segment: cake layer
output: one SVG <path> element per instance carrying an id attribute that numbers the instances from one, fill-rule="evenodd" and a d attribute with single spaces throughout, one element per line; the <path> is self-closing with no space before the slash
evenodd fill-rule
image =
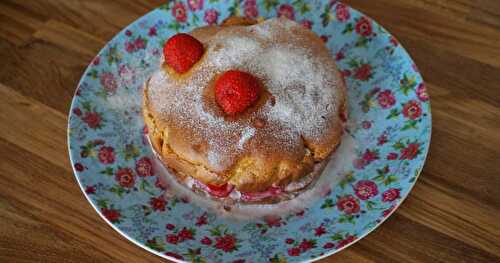
<path id="1" fill-rule="evenodd" d="M 165 65 L 144 84 L 144 114 L 152 143 L 167 165 L 185 176 L 189 176 L 207 185 L 222 185 L 229 183 L 241 192 L 262 192 L 272 187 L 286 187 L 290 182 L 298 181 L 312 171 L 315 163 L 322 162 L 331 154 L 339 143 L 343 125 L 340 116 L 344 112 L 346 91 L 341 76 L 329 51 L 318 36 L 294 22 L 283 18 L 269 20 L 253 25 L 245 20 L 243 25 L 232 20 L 230 25 L 202 27 L 189 33 L 204 44 L 205 53 L 199 62 L 185 74 L 179 76 Z M 227 117 L 215 102 L 214 83 L 218 76 L 228 70 L 238 70 L 250 73 L 259 79 L 265 91 L 255 105 L 235 117 Z"/>

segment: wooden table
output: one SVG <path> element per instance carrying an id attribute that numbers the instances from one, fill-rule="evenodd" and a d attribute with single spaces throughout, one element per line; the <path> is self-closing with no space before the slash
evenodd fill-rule
<path id="1" fill-rule="evenodd" d="M 500 0 L 351 0 L 345 2 L 372 17 L 398 37 L 417 63 L 428 85 L 432 101 L 433 131 L 431 148 L 423 173 L 409 197 L 391 218 L 379 228 L 348 249 L 323 261 L 332 262 L 500 262 Z M 67 114 L 74 89 L 89 61 L 120 29 L 165 1 L 145 0 L 86 0 L 0 0 L 0 262 L 38 261 L 51 262 L 162 262 L 159 258 L 134 245 L 109 227 L 96 213 L 82 194 L 74 178 L 68 157 L 66 141 Z"/>

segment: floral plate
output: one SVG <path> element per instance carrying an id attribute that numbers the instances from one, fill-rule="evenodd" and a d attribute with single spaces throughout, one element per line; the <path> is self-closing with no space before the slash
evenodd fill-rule
<path id="1" fill-rule="evenodd" d="M 383 28 L 366 16 L 337 1 L 272 0 L 256 1 L 189 0 L 185 1 L 171 1 L 141 18 L 121 32 L 103 48 L 88 67 L 80 82 L 72 103 L 68 135 L 70 156 L 78 182 L 91 204 L 112 227 L 133 242 L 151 252 L 174 261 L 215 262 L 287 262 L 318 259 L 337 252 L 368 234 L 387 218 L 409 193 L 424 163 L 430 142 L 431 128 L 430 107 L 424 84 L 416 66 L 398 41 Z M 344 168 L 343 179 L 326 195 L 304 210 L 272 218 L 234 222 L 207 211 L 184 197 L 171 192 L 159 181 L 153 165 L 153 154 L 144 136 L 145 132 L 141 111 L 141 88 L 143 81 L 158 67 L 163 42 L 178 31 L 189 31 L 198 26 L 216 23 L 233 14 L 261 19 L 278 16 L 286 16 L 315 31 L 326 42 L 346 79 L 349 92 L 349 132 L 357 143 L 356 158 Z"/>

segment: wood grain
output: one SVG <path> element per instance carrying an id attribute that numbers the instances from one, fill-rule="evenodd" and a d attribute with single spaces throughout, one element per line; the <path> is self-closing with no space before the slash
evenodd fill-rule
<path id="1" fill-rule="evenodd" d="M 348 4 L 372 17 L 394 34 L 411 54 L 427 82 L 432 101 L 433 131 L 430 153 L 422 175 L 407 200 L 385 224 L 348 249 L 321 262 L 500 262 L 500 2 L 491 0 L 345 0 Z M 105 1 L 95 0 L 1 0 L 0 6 L 0 129 L 0 262 L 162 262 L 162 260 L 127 241 L 100 219 L 82 194 L 73 176 L 68 158 L 66 142 L 67 113 L 75 87 L 88 62 L 119 30 L 163 2 L 159 0 L 134 1 L 124 0 Z"/>

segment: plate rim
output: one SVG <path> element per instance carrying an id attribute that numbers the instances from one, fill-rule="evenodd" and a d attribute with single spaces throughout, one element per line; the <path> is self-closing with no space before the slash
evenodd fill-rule
<path id="1" fill-rule="evenodd" d="M 124 232 L 112 223 L 104 216 L 96 205 L 85 191 L 85 188 L 82 183 L 75 168 L 71 147 L 71 137 L 70 130 L 72 110 L 74 108 L 77 98 L 76 94 L 84 81 L 85 77 L 89 70 L 94 58 L 101 55 L 110 44 L 117 39 L 129 28 L 137 24 L 139 24 L 142 18 L 148 16 L 157 11 L 161 7 L 157 7 L 141 16 L 123 28 L 118 32 L 108 41 L 104 45 L 97 53 L 87 65 L 77 85 L 72 98 L 68 114 L 67 131 L 67 146 L 71 167 L 73 172 L 73 176 L 76 180 L 80 189 L 88 202 L 98 215 L 102 219 L 107 223 L 107 225 L 124 237 L 129 241 L 143 249 L 161 258 L 167 259 L 175 262 L 182 263 L 186 262 L 161 253 L 144 245 Z"/>
<path id="2" fill-rule="evenodd" d="M 122 34 L 130 28 L 142 22 L 142 19 L 160 10 L 160 6 L 145 13 L 129 24 L 125 26 L 119 31 L 108 41 L 102 47 L 87 65 L 79 81 L 73 94 L 68 112 L 67 131 L 67 148 L 73 175 L 86 199 L 101 218 L 114 230 L 129 241 L 143 249 L 161 258 L 167 259 L 176 262 L 189 262 L 172 257 L 148 247 L 130 236 L 108 220 L 102 213 L 86 192 L 82 182 L 76 170 L 71 147 L 71 136 L 70 131 L 71 119 L 73 114 L 72 110 L 77 100 L 77 92 L 84 81 L 94 58 L 101 55 L 110 44 L 115 40 L 120 38 Z M 415 174 L 415 179 L 408 188 L 406 195 L 402 196 L 391 211 L 372 227 L 358 236 L 351 242 L 340 248 L 329 250 L 322 255 L 306 259 L 306 261 L 311 262 L 317 261 L 326 258 L 342 251 L 358 242 L 377 229 L 390 218 L 403 203 L 407 200 L 421 175 L 427 161 L 432 138 L 432 119 L 431 100 L 429 95 L 429 99 L 426 101 L 428 109 L 427 113 L 428 123 L 428 137 L 425 141 L 425 148 L 422 154 L 423 157 L 417 172 Z M 336 1 L 345 5 L 351 10 L 369 19 L 385 31 L 385 33 L 395 38 L 400 43 L 401 43 L 396 37 L 376 20 L 348 4 L 343 3 L 343 1 Z M 426 82 L 413 58 L 403 45 L 399 44 L 397 48 L 401 50 L 414 65 L 417 69 L 416 71 L 421 79 L 421 83 L 425 84 Z M 276 16 L 264 18 L 267 19 L 271 18 Z"/>

